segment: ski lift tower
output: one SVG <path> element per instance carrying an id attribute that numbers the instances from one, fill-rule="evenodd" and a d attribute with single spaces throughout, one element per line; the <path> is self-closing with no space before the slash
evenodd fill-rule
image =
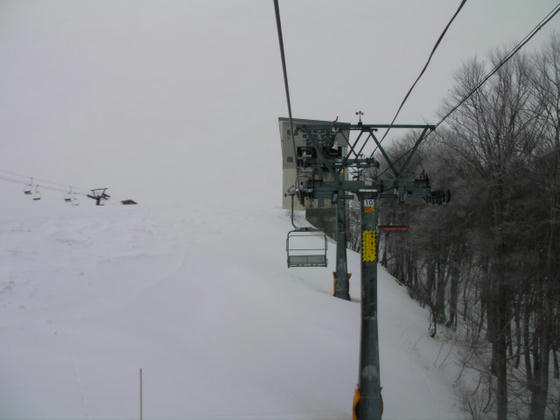
<path id="1" fill-rule="evenodd" d="M 312 199 L 336 202 L 350 193 L 354 194 L 359 198 L 361 209 L 361 230 L 362 242 L 361 265 L 361 308 L 362 306 L 359 381 L 355 401 L 355 415 L 361 420 L 381 420 L 382 407 L 380 375 L 377 306 L 378 217 L 378 199 L 383 198 L 392 198 L 403 204 L 407 199 L 423 199 L 429 203 L 444 204 L 450 195 L 441 191 L 432 191 L 428 176 L 423 175 L 414 179 L 407 178 L 407 168 L 418 147 L 428 133 L 434 130 L 435 126 L 425 125 L 364 124 L 361 120 L 357 124 L 339 123 L 323 124 L 304 123 L 293 120 L 295 134 L 305 139 L 306 145 L 294 145 L 296 155 L 301 158 L 296 159 L 295 166 L 301 171 L 307 171 L 308 175 L 303 182 L 306 193 Z M 376 135 L 378 129 L 409 129 L 420 133 L 408 154 L 403 157 L 404 161 L 401 165 L 391 159 L 382 146 Z M 357 178 L 349 181 L 344 175 L 350 171 L 359 172 L 380 167 L 379 162 L 372 156 L 364 157 L 363 152 L 371 141 L 386 162 L 390 172 L 383 180 L 377 173 L 370 179 Z M 339 154 L 335 140 L 342 137 L 348 152 Z M 355 138 L 350 138 L 347 132 L 353 133 Z"/>
<path id="2" fill-rule="evenodd" d="M 317 153 L 310 138 L 305 130 L 296 130 L 291 134 L 290 118 L 279 118 L 280 136 L 281 140 L 283 164 L 283 208 L 294 210 L 305 210 L 305 217 L 312 224 L 329 235 L 335 238 L 337 243 L 336 270 L 333 274 L 334 278 L 333 295 L 346 300 L 350 300 L 348 284 L 350 276 L 347 267 L 346 236 L 346 197 L 342 192 L 335 197 L 321 197 L 315 198 L 308 194 L 311 190 L 301 186 L 313 184 L 316 179 L 328 181 L 339 182 L 347 179 L 347 172 L 336 173 L 323 166 L 314 167 L 308 164 L 308 159 L 313 157 L 317 158 Z M 328 150 L 323 151 L 331 158 L 339 158 L 348 153 L 349 123 L 337 123 L 338 128 L 330 142 Z M 301 119 L 292 119 L 293 127 L 322 127 L 330 130 L 333 125 L 332 121 Z M 295 258 L 291 249 L 291 244 L 297 236 L 312 235 L 299 229 L 294 225 L 295 230 L 290 233 L 287 240 L 288 267 L 297 266 L 290 263 Z M 326 267 L 326 241 L 321 264 L 305 265 L 307 266 Z M 309 260 L 317 261 L 318 257 L 308 252 Z M 293 200 L 296 193 L 301 200 Z M 314 253 L 319 253 L 317 244 Z"/>
<path id="3" fill-rule="evenodd" d="M 107 200 L 111 197 L 106 193 L 107 188 L 97 188 L 91 190 L 91 194 L 87 194 L 87 197 L 91 198 L 95 200 L 97 206 L 102 206 L 102 200 Z"/>

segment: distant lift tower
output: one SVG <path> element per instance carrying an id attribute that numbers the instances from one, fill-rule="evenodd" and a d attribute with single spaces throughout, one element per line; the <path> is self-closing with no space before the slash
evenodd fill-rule
<path id="1" fill-rule="evenodd" d="M 356 124 L 334 122 L 330 124 L 303 123 L 293 119 L 295 136 L 305 139 L 305 144 L 294 144 L 294 154 L 299 157 L 295 160 L 296 172 L 304 173 L 305 177 L 300 176 L 306 196 L 315 200 L 327 200 L 334 203 L 339 203 L 347 198 L 347 194 L 354 194 L 359 198 L 361 209 L 361 231 L 362 241 L 361 264 L 361 305 L 362 309 L 361 324 L 359 383 L 354 402 L 355 418 L 362 420 L 381 420 L 382 408 L 379 354 L 377 302 L 378 220 L 379 198 L 393 198 L 402 204 L 408 199 L 423 199 L 427 202 L 442 204 L 449 199 L 449 194 L 441 191 L 432 191 L 429 178 L 425 175 L 412 179 L 405 178 L 407 168 L 414 154 L 422 141 L 435 127 L 430 125 L 409 125 L 363 124 L 361 120 Z M 404 162 L 399 165 L 391 159 L 382 146 L 376 135 L 377 129 L 410 129 L 420 133 L 409 153 L 402 158 Z M 354 180 L 348 180 L 346 176 L 350 170 L 358 173 L 379 167 L 379 163 L 372 155 L 364 158 L 363 151 L 371 141 L 386 161 L 390 175 L 383 179 L 377 175 L 367 178 L 361 176 Z M 336 142 L 341 137 L 344 142 L 344 149 L 338 146 Z M 338 242 L 336 246 L 345 248 L 346 244 Z M 348 288 L 347 279 L 337 278 L 337 284 L 345 279 Z M 350 133 L 355 134 L 351 139 Z"/>
<path id="2" fill-rule="evenodd" d="M 102 206 L 103 200 L 107 200 L 111 197 L 106 193 L 107 188 L 99 188 L 95 189 L 92 189 L 90 194 L 86 194 L 88 195 L 86 196 L 95 200 L 97 206 Z"/>
<path id="3" fill-rule="evenodd" d="M 320 241 L 316 240 L 312 248 L 306 248 L 307 253 L 301 256 L 296 254 L 300 251 L 297 244 L 302 242 L 301 237 L 309 238 L 307 247 L 311 247 L 312 231 L 316 239 L 319 235 L 316 230 L 321 230 L 336 238 L 337 247 L 336 256 L 336 270 L 334 274 L 334 296 L 349 300 L 349 274 L 347 269 L 346 232 L 346 198 L 353 198 L 339 191 L 331 196 L 314 198 L 309 187 L 316 180 L 332 181 L 338 183 L 347 180 L 348 174 L 344 171 L 337 173 L 329 171 L 327 167 L 309 165 L 308 161 L 318 156 L 311 138 L 305 130 L 295 130 L 292 137 L 289 118 L 280 118 L 279 123 L 283 162 L 283 208 L 295 210 L 305 210 L 307 220 L 317 227 L 307 232 L 302 228 L 298 228 L 294 225 L 295 230 L 289 233 L 287 241 L 288 266 L 326 267 L 326 245 L 322 251 Z M 331 141 L 328 150 L 324 150 L 325 155 L 333 159 L 340 158 L 348 153 L 348 139 L 350 135 L 347 124 L 341 124 Z M 330 130 L 333 125 L 332 121 L 301 119 L 292 119 L 296 127 L 322 127 Z M 320 259 L 325 264 L 312 264 Z M 294 264 L 304 260 L 306 264 Z"/>

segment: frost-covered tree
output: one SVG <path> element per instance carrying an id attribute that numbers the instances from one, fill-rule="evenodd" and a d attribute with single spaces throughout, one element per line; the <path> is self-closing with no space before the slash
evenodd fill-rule
<path id="1" fill-rule="evenodd" d="M 495 415 L 501 420 L 520 412 L 521 418 L 541 419 L 560 416 L 559 371 L 557 354 L 560 343 L 560 42 L 555 37 L 543 51 L 530 55 L 517 54 L 447 119 L 446 125 L 422 151 L 412 170 L 429 172 L 433 186 L 452 189 L 452 203 L 442 208 L 409 203 L 403 208 L 390 203 L 385 203 L 382 217 L 390 221 L 397 218 L 412 226 L 407 238 L 385 237 L 381 251 L 382 263 L 409 288 L 411 295 L 435 308 L 439 321 L 451 328 L 462 322 L 462 332 L 478 354 L 477 368 L 485 386 L 476 388 L 486 393 L 486 401 L 476 415 Z M 449 109 L 475 89 L 491 67 L 500 61 L 500 54 L 495 54 L 486 62 L 476 59 L 467 63 L 457 74 L 456 85 L 445 109 Z M 397 157 L 407 146 L 408 140 L 404 139 L 392 152 Z M 488 354 L 482 351 L 487 342 Z"/>

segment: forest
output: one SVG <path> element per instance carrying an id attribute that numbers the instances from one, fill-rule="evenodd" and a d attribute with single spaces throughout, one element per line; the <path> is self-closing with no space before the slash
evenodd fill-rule
<path id="1" fill-rule="evenodd" d="M 433 187 L 451 190 L 451 201 L 442 207 L 409 200 L 402 206 L 389 199 L 379 202 L 381 224 L 408 224 L 409 232 L 389 232 L 382 234 L 379 252 L 381 263 L 405 286 L 412 297 L 432 309 L 442 330 L 452 331 L 461 348 L 461 377 L 456 379 L 462 407 L 475 419 L 560 419 L 560 257 L 560 38 L 553 36 L 540 51 L 515 55 L 465 101 L 425 143 L 412 162 L 409 175 L 428 174 Z M 441 109 L 443 116 L 478 86 L 489 70 L 503 59 L 504 53 L 497 50 L 486 59 L 472 58 L 456 73 L 455 85 Z M 355 250 L 360 248 L 358 212 L 350 208 L 350 237 Z M 396 160 L 410 149 L 413 138 L 403 138 L 392 147 L 390 154 Z"/>

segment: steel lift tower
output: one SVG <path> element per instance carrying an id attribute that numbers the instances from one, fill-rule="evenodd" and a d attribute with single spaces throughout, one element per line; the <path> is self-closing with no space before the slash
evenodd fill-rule
<path id="1" fill-rule="evenodd" d="M 378 221 L 378 199 L 383 198 L 393 198 L 402 204 L 408 199 L 423 199 L 427 202 L 442 204 L 449 199 L 449 194 L 442 191 L 432 191 L 429 179 L 426 175 L 411 179 L 405 177 L 407 168 L 416 150 L 428 133 L 436 128 L 431 125 L 362 124 L 360 114 L 360 123 L 354 124 L 333 122 L 332 125 L 294 124 L 294 134 L 303 134 L 307 145 L 298 147 L 298 167 L 307 169 L 312 168 L 312 176 L 305 181 L 304 189 L 308 197 L 315 199 L 327 199 L 344 205 L 344 200 L 355 195 L 359 200 L 361 208 L 361 231 L 362 241 L 361 264 L 361 330 L 359 382 L 355 400 L 354 417 L 360 420 L 381 420 L 382 408 L 380 378 L 377 303 Z M 404 162 L 399 165 L 389 157 L 376 136 L 377 129 L 410 129 L 420 133 L 408 154 L 402 158 Z M 380 164 L 373 156 L 364 157 L 363 153 L 367 145 L 372 142 L 388 165 L 389 176 L 383 179 L 376 175 L 371 178 L 359 177 L 355 180 L 348 180 L 344 175 L 347 170 L 362 173 L 366 170 L 379 168 Z M 341 134 L 344 138 L 348 146 L 346 155 L 342 155 L 339 149 L 335 148 L 335 138 Z M 348 277 L 342 275 L 337 280 L 337 287 L 348 289 Z M 343 258 L 342 250 L 337 250 L 337 258 Z M 337 247 L 346 246 L 345 242 L 337 241 Z M 351 136 L 344 133 L 355 133 L 355 139 L 351 140 Z"/>

